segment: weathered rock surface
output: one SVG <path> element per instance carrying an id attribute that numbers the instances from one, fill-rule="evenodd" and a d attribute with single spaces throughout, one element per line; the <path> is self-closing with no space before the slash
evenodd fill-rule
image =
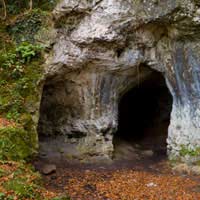
<path id="1" fill-rule="evenodd" d="M 40 123 L 38 129 L 41 135 L 64 135 L 69 144 L 71 139 L 76 138 L 77 148 L 83 158 L 98 156 L 108 158 L 112 155 L 113 149 L 112 138 L 117 128 L 118 106 L 119 101 L 123 94 L 143 80 L 150 76 L 153 69 L 162 73 L 166 80 L 169 89 L 173 97 L 173 107 L 168 139 L 168 151 L 170 158 L 175 159 L 180 157 L 184 160 L 198 160 L 200 141 L 200 62 L 199 58 L 200 52 L 200 6 L 197 0 L 167 0 L 163 1 L 147 0 L 78 0 L 63 0 L 58 4 L 53 13 L 55 26 L 57 32 L 52 51 L 47 61 L 46 76 L 41 107 Z M 185 154 L 181 153 L 183 149 Z"/>
<path id="2" fill-rule="evenodd" d="M 181 174 L 196 175 L 200 175 L 200 167 L 196 165 L 192 166 L 188 165 L 184 163 L 180 164 L 178 164 L 172 168 L 174 172 L 181 173 Z"/>
<path id="3" fill-rule="evenodd" d="M 48 164 L 44 165 L 42 169 L 42 173 L 45 175 L 48 175 L 53 173 L 56 172 L 56 165 L 52 164 Z"/>

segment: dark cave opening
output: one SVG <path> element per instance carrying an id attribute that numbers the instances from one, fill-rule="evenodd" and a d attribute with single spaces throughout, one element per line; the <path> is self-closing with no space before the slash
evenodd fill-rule
<path id="1" fill-rule="evenodd" d="M 146 80 L 140 83 L 135 87 L 130 90 L 123 95 L 120 100 L 118 109 L 118 131 L 115 133 L 113 142 L 115 151 L 114 156 L 125 154 L 125 156 L 133 151 L 135 152 L 137 148 L 138 149 L 144 151 L 150 150 L 152 153 L 152 155 L 158 154 L 166 156 L 166 149 L 167 145 L 166 143 L 168 132 L 168 128 L 170 120 L 170 115 L 172 107 L 172 98 L 170 93 L 168 89 L 164 78 L 161 73 L 157 72 L 153 72 L 151 76 Z M 126 156 L 130 157 L 130 154 Z"/>

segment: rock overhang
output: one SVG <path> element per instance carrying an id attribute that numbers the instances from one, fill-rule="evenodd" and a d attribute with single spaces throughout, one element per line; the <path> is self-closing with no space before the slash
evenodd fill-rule
<path id="1" fill-rule="evenodd" d="M 77 145 L 84 155 L 94 155 L 109 156 L 113 151 L 112 138 L 117 126 L 118 105 L 120 96 L 136 84 L 139 76 L 140 80 L 145 79 L 150 72 L 143 65 L 163 73 L 173 98 L 173 109 L 171 115 L 171 121 L 169 129 L 168 145 L 169 155 L 172 159 L 180 157 L 184 160 L 190 160 L 190 151 L 198 155 L 200 143 L 199 137 L 200 131 L 198 123 L 199 115 L 199 67 L 199 36 L 200 14 L 198 2 L 190 0 L 180 1 L 169 0 L 165 1 L 113 0 L 85 1 L 65 0 L 58 4 L 53 13 L 57 34 L 52 53 L 47 61 L 46 74 L 47 79 L 46 84 L 53 87 L 52 92 L 44 91 L 43 104 L 47 105 L 44 110 L 54 107 L 58 114 L 52 117 L 53 123 L 49 122 L 52 134 L 54 132 L 72 137 L 82 136 Z M 185 149 L 189 151 L 183 157 L 181 153 Z M 51 103 L 46 103 L 49 98 Z M 47 114 L 43 119 L 48 119 Z"/>

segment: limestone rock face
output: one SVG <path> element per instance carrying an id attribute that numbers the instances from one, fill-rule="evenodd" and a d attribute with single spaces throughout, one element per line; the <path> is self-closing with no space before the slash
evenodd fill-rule
<path id="1" fill-rule="evenodd" d="M 125 92 L 137 85 L 138 79 L 142 81 L 151 75 L 153 69 L 162 73 L 166 79 L 167 85 L 173 97 L 173 109 L 171 115 L 168 140 L 168 150 L 170 158 L 177 158 L 181 156 L 182 149 L 188 150 L 188 155 L 181 158 L 191 160 L 191 153 L 198 152 L 200 145 L 200 61 L 200 6 L 197 0 L 167 0 L 163 1 L 155 0 L 63 0 L 58 4 L 53 13 L 56 33 L 56 37 L 52 50 L 47 61 L 45 83 L 41 108 L 41 114 L 39 126 L 39 131 L 43 135 L 65 135 L 67 143 L 75 138 L 78 151 L 85 156 L 98 156 L 109 158 L 112 154 L 113 148 L 112 139 L 117 127 L 118 106 L 119 100 Z"/>

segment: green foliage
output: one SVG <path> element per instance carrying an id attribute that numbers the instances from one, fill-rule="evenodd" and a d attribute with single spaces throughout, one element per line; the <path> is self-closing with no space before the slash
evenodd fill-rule
<path id="1" fill-rule="evenodd" d="M 0 200 L 14 200 L 14 197 L 10 195 L 8 196 L 5 194 L 0 192 Z"/>
<path id="2" fill-rule="evenodd" d="M 18 17 L 14 23 L 9 25 L 7 28 L 8 32 L 12 35 L 16 42 L 18 43 L 26 41 L 33 42 L 35 41 L 34 36 L 39 30 L 45 17 L 46 13 L 42 11 L 39 9 L 34 9 L 30 12 L 24 13 L 23 15 Z"/>
<path id="3" fill-rule="evenodd" d="M 7 11 L 9 14 L 10 15 L 15 15 L 19 14 L 19 13 L 29 9 L 29 0 L 7 0 Z M 34 0 L 33 3 L 33 8 L 41 8 L 43 10 L 52 10 L 55 6 L 57 2 L 57 0 Z"/>
<path id="4" fill-rule="evenodd" d="M 41 60 L 34 60 L 34 56 L 39 55 L 39 52 L 37 52 L 40 48 L 34 45 L 25 43 L 27 44 L 21 44 L 19 49 L 13 48 L 11 50 L 4 54 L 6 59 L 2 59 L 2 64 L 0 68 L 1 73 L 0 74 L 0 115 L 10 120 L 14 120 L 16 123 L 20 124 L 20 127 L 8 127 L 0 128 L 0 159 L 17 160 L 27 159 L 29 157 L 34 154 L 37 147 L 37 135 L 31 115 L 32 114 L 28 111 L 34 107 L 35 102 L 38 102 L 37 89 L 37 83 L 41 76 Z M 35 53 L 28 54 L 25 52 L 33 51 Z M 22 66 L 19 69 L 18 66 Z M 27 45 L 28 47 L 26 51 Z"/>
<path id="5" fill-rule="evenodd" d="M 15 179 L 11 180 L 5 184 L 4 183 L 4 187 L 8 190 L 10 190 L 14 191 L 17 196 L 21 199 L 28 199 L 26 198 L 33 199 L 38 199 L 40 198 L 40 194 L 36 192 L 37 186 L 33 183 L 28 184 L 26 183 L 26 179 L 24 178 L 13 178 Z"/>
<path id="6" fill-rule="evenodd" d="M 45 194 L 45 190 L 42 186 L 42 180 L 40 174 L 37 172 L 35 172 L 34 168 L 30 165 L 23 163 L 25 162 L 20 162 L 0 161 L 0 169 L 3 168 L 2 173 L 2 178 L 0 182 L 0 187 L 4 190 L 2 191 L 7 191 L 7 196 L 5 193 L 0 192 L 0 200 L 12 200 L 16 199 L 23 200 L 43 200 L 41 199 L 50 200 L 70 200 L 69 196 L 65 195 L 53 198 L 47 198 Z M 8 194 L 12 194 L 12 197 L 11 195 L 9 196 Z"/>
<path id="7" fill-rule="evenodd" d="M 3 54 L 2 53 L 1 59 L 2 57 L 2 66 L 1 64 L 0 68 L 3 68 L 5 70 L 12 70 L 11 73 L 10 75 L 9 73 L 10 78 L 17 78 L 22 74 L 23 70 L 23 68 L 19 61 L 18 61 L 16 52 L 10 51 L 11 52 L 7 52 Z"/>
<path id="8" fill-rule="evenodd" d="M 17 199 L 21 200 L 30 199 L 35 200 L 39 200 L 43 199 L 42 196 L 39 191 L 40 191 L 41 187 L 41 177 L 38 172 L 34 172 L 32 168 L 28 165 L 26 165 L 22 162 L 14 163 L 16 162 L 10 162 L 0 161 L 0 167 L 4 167 L 7 171 L 4 175 L 3 177 L 4 181 L 0 181 L 0 187 L 9 192 L 6 196 L 4 193 L 0 193 L 0 200 L 11 200 Z M 12 194 L 13 195 L 8 195 L 8 194 Z"/>
<path id="9" fill-rule="evenodd" d="M 41 30 L 45 29 L 47 34 L 51 23 L 48 12 L 44 12 L 52 9 L 58 0 L 33 0 L 33 10 L 29 12 L 29 0 L 6 0 L 8 15 L 7 21 L 0 21 L 0 117 L 6 118 L 15 123 L 6 127 L 0 127 L 0 164 L 7 162 L 9 167 L 16 162 L 4 161 L 7 160 L 26 160 L 36 153 L 38 148 L 38 144 L 35 119 L 37 119 L 36 113 L 38 112 L 37 108 L 39 101 L 40 87 L 38 83 L 42 76 L 43 72 L 43 62 L 42 53 L 43 47 L 36 44 L 36 41 L 44 41 L 44 39 L 48 40 L 45 33 L 45 39 L 36 37 L 41 34 Z M 46 199 L 39 193 L 45 189 L 38 188 L 41 184 L 39 176 L 30 169 L 17 164 L 18 165 L 13 167 L 15 171 L 10 171 L 8 166 L 5 170 L 0 168 L 0 177 L 7 181 L 0 182 L 0 187 L 4 189 L 5 193 L 0 193 L 0 200 L 9 200 L 20 199 L 18 200 L 31 199 L 35 200 Z M 71 200 L 67 195 L 60 197 L 54 198 L 54 200 Z M 13 195 L 7 195 L 11 193 Z"/>
<path id="10" fill-rule="evenodd" d="M 29 63 L 30 63 L 31 60 L 37 56 L 38 57 L 40 57 L 43 47 L 40 45 L 35 45 L 28 42 L 24 42 L 20 44 L 15 48 L 14 48 L 9 51 L 4 51 L 0 57 L 0 61 L 2 64 L 0 67 L 1 68 L 5 70 L 8 70 L 12 73 L 7 74 L 7 77 L 9 74 L 10 78 L 19 79 L 24 73 L 24 64 Z"/>
<path id="11" fill-rule="evenodd" d="M 22 106 L 24 101 L 20 94 L 17 94 L 17 91 L 13 90 L 10 87 L 11 91 L 10 89 L 5 87 L 3 91 L 0 92 L 2 95 L 0 98 L 0 113 L 5 113 L 4 117 L 5 117 L 10 120 L 15 120 L 17 122 L 21 113 L 25 112 L 25 111 Z M 12 95 L 14 96 L 11 96 Z"/>
<path id="12" fill-rule="evenodd" d="M 42 10 L 51 11 L 56 5 L 59 0 L 35 0 L 34 2 L 34 6 L 37 7 L 41 8 Z"/>
<path id="13" fill-rule="evenodd" d="M 29 97 L 27 96 L 31 95 L 34 101 L 35 97 L 30 94 L 36 90 L 37 82 L 40 78 L 41 69 L 39 64 L 40 60 L 34 61 L 34 57 L 41 58 L 41 52 L 43 48 L 42 46 L 33 44 L 26 42 L 27 43 L 22 43 L 15 48 L 12 48 L 10 51 L 2 52 L 2 55 L 0 57 L 0 62 L 2 63 L 0 66 L 1 73 L 0 76 L 0 88 L 1 86 L 0 95 L 0 113 L 6 113 L 5 117 L 8 119 L 18 120 L 20 115 L 25 112 L 24 104 L 25 100 L 24 98 Z"/>
<path id="14" fill-rule="evenodd" d="M 47 12 L 44 12 L 45 8 L 43 7 L 45 4 L 52 5 L 56 2 L 53 0 L 34 0 L 33 10 L 29 11 L 29 0 L 6 0 L 8 15 L 7 21 L 1 21 L 0 24 L 0 117 L 5 118 L 16 123 L 17 127 L 6 127 L 0 128 L 0 159 L 7 159 L 18 160 L 25 159 L 34 154 L 38 146 L 37 140 L 36 125 L 33 120 L 33 116 L 37 119 L 37 110 L 40 97 L 40 87 L 38 83 L 42 76 L 43 62 L 42 54 L 43 46 L 36 44 L 34 37 L 43 26 L 43 25 L 47 26 L 46 21 L 47 22 L 49 16 Z"/>
<path id="15" fill-rule="evenodd" d="M 7 0 L 7 11 L 10 15 L 14 15 L 18 14 L 24 10 L 28 8 L 29 2 L 29 0 L 19 0 L 21 1 L 15 0 Z"/>
<path id="16" fill-rule="evenodd" d="M 27 42 L 23 42 L 25 43 L 21 43 L 16 49 L 16 51 L 19 55 L 22 60 L 21 60 L 23 63 L 30 62 L 32 58 L 33 58 L 37 55 L 40 54 L 40 53 L 43 48 L 41 45 L 34 45 Z"/>
<path id="17" fill-rule="evenodd" d="M 6 174 L 5 170 L 1 169 L 0 170 L 0 178 L 1 178 Z"/>
<path id="18" fill-rule="evenodd" d="M 70 200 L 70 197 L 68 196 L 63 196 L 61 197 L 56 197 L 51 200 Z"/>
<path id="19" fill-rule="evenodd" d="M 0 117 L 8 119 L 15 122 L 15 125 L 4 127 L 0 127 L 0 160 L 26 160 L 36 153 L 38 146 L 36 127 L 33 116 L 37 118 L 37 105 L 39 102 L 39 90 L 38 83 L 42 75 L 43 64 L 42 51 L 43 47 L 37 45 L 35 37 L 41 29 L 45 27 L 48 31 L 49 14 L 43 10 L 50 10 L 55 6 L 56 0 L 34 0 L 33 10 L 29 12 L 29 0 L 6 0 L 8 15 L 7 22 L 0 22 Z M 5 193 L 0 193 L 0 200 L 29 199 L 39 200 L 42 199 L 38 191 L 39 180 L 36 181 L 32 179 L 33 172 L 22 167 L 17 167 L 15 172 L 0 169 L 0 178 L 5 177 L 4 189 L 12 191 L 12 196 Z M 54 200 L 69 200 L 69 197 L 59 197 Z M 6 161 L 0 161 L 1 164 Z"/>
<path id="20" fill-rule="evenodd" d="M 199 156 L 200 154 L 200 148 L 192 149 L 191 149 L 186 146 L 182 145 L 181 148 L 180 152 L 180 156 L 183 157 L 187 155 L 189 156 L 196 157 L 194 156 Z"/>
<path id="21" fill-rule="evenodd" d="M 2 127 L 4 128 L 0 128 L 0 159 L 3 160 L 21 160 L 26 159 L 31 156 L 34 152 L 35 147 L 33 147 L 37 145 L 36 135 L 32 134 L 29 132 L 28 132 L 22 128 L 12 127 Z"/>

